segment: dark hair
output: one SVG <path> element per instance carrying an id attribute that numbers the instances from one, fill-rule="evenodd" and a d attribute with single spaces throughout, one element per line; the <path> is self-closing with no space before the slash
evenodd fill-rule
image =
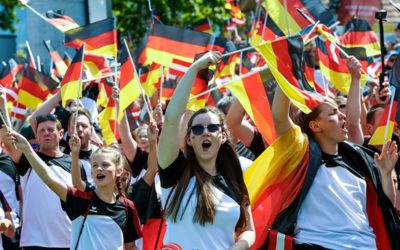
<path id="1" fill-rule="evenodd" d="M 367 124 L 374 124 L 375 122 L 375 115 L 376 111 L 377 111 L 381 109 L 385 109 L 386 105 L 387 104 L 377 104 L 373 106 L 368 111 L 366 116 L 366 120 Z"/>
<path id="2" fill-rule="evenodd" d="M 314 108 L 311 113 L 307 114 L 301 111 L 298 112 L 294 119 L 294 123 L 300 127 L 302 132 L 307 134 L 309 137 L 314 138 L 313 132 L 310 127 L 310 122 L 319 120 L 319 116 L 322 110 L 321 107 L 322 103 L 320 104 Z M 324 102 L 324 103 L 328 103 L 332 105 L 337 106 L 336 102 L 330 98 L 326 98 Z"/>
<path id="3" fill-rule="evenodd" d="M 87 117 L 89 121 L 90 124 L 88 125 L 92 126 L 93 123 L 91 114 L 90 113 L 87 109 L 80 107 L 78 108 L 72 108 L 71 110 L 71 114 L 68 121 L 68 128 L 69 128 L 71 120 L 75 118 L 76 116 L 76 112 L 78 112 L 78 115 L 83 115 Z"/>
<path id="4" fill-rule="evenodd" d="M 36 125 L 35 129 L 37 134 L 39 124 L 40 124 L 47 121 L 51 121 L 55 123 L 56 125 L 56 127 L 57 131 L 61 131 L 63 129 L 62 126 L 61 122 L 56 118 L 54 119 L 48 119 L 36 121 Z"/>
<path id="5" fill-rule="evenodd" d="M 236 98 L 233 96 L 229 96 L 225 97 L 219 100 L 217 104 L 216 103 L 217 108 L 221 110 L 224 114 L 227 114 L 228 112 L 228 106 L 235 101 Z"/>
<path id="6" fill-rule="evenodd" d="M 186 150 L 187 166 L 179 180 L 179 185 L 177 185 L 175 193 L 171 200 L 170 204 L 167 208 L 165 214 L 166 218 L 170 216 L 175 223 L 177 220 L 178 214 L 181 206 L 185 206 L 181 214 L 181 220 L 188 204 L 181 204 L 192 176 L 196 177 L 195 187 L 197 192 L 197 204 L 193 220 L 203 226 L 207 223 L 213 223 L 214 217 L 217 211 L 212 200 L 212 194 L 211 185 L 214 185 L 209 175 L 200 165 L 195 155 L 194 148 L 186 144 Z M 239 160 L 233 145 L 229 139 L 227 127 L 224 122 L 224 115 L 220 110 L 214 107 L 205 107 L 193 114 L 188 123 L 188 127 L 186 137 L 190 136 L 190 128 L 193 122 L 194 118 L 201 114 L 212 113 L 216 115 L 219 119 L 222 131 L 227 134 L 227 140 L 219 149 L 216 162 L 217 172 L 226 177 L 231 185 L 236 196 L 240 207 L 240 217 L 235 229 L 243 229 L 246 225 L 246 213 L 247 215 L 246 205 L 248 197 Z M 196 191 L 193 188 L 191 195 Z"/>

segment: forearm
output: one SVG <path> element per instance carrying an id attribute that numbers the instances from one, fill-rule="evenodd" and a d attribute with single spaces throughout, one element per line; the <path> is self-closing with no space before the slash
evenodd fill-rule
<path id="1" fill-rule="evenodd" d="M 238 238 L 237 242 L 231 247 L 230 246 L 229 250 L 239 250 L 250 249 L 250 247 L 254 244 L 255 240 L 255 232 L 253 231 L 246 231 L 242 233 L 241 234 Z"/>
<path id="2" fill-rule="evenodd" d="M 83 181 L 81 177 L 81 173 L 79 161 L 79 153 L 72 153 L 71 172 L 73 186 L 79 190 L 83 192 L 85 191 L 86 185 L 84 181 Z"/>
<path id="3" fill-rule="evenodd" d="M 47 100 L 36 110 L 34 112 L 31 116 L 29 120 L 32 128 L 35 133 L 36 133 L 36 131 L 35 126 L 36 128 L 35 118 L 40 115 L 44 115 L 48 114 L 52 112 L 53 108 L 55 108 L 61 100 L 61 96 L 60 91 L 62 90 L 59 90 L 59 92 Z"/>
<path id="4" fill-rule="evenodd" d="M 102 141 L 97 134 L 92 125 L 92 133 L 90 137 L 90 139 L 92 142 L 99 143 L 97 144 L 103 145 L 103 142 Z"/>
<path id="5" fill-rule="evenodd" d="M 133 162 L 134 159 L 136 154 L 137 149 L 137 145 L 136 141 L 132 138 L 132 136 L 130 132 L 129 124 L 126 116 L 126 112 L 125 111 L 122 119 L 120 123 L 118 123 L 118 127 L 121 139 L 121 142 L 124 148 L 125 153 L 127 158 L 129 162 Z"/>
<path id="6" fill-rule="evenodd" d="M 393 205 L 395 205 L 396 193 L 394 192 L 396 192 L 393 180 L 392 175 L 391 173 L 383 173 L 381 170 L 381 177 L 382 187 L 387 197 L 389 198 Z"/>
<path id="7" fill-rule="evenodd" d="M 286 96 L 282 90 L 279 85 L 278 85 L 276 89 L 273 103 L 272 108 L 272 112 L 273 120 L 277 136 L 278 137 L 283 134 L 287 132 L 292 126 L 292 122 L 290 118 L 289 117 L 289 111 L 290 101 L 288 97 Z"/>
<path id="8" fill-rule="evenodd" d="M 364 101 L 361 101 L 361 113 L 360 117 L 361 123 L 361 127 L 363 135 L 365 136 L 369 135 L 367 128 L 366 116 L 367 114 L 367 109 Z"/>
<path id="9" fill-rule="evenodd" d="M 360 119 L 361 114 L 360 91 L 360 78 L 353 78 L 351 84 L 348 95 L 346 107 L 346 127 L 348 130 L 348 141 L 361 145 L 363 144 L 363 136 L 361 128 Z"/>
<path id="10" fill-rule="evenodd" d="M 0 108 L 2 113 L 7 127 L 10 128 L 12 127 L 11 124 L 10 118 L 8 114 L 7 104 L 6 102 L 2 102 L 0 105 Z"/>
<path id="11" fill-rule="evenodd" d="M 188 122 L 193 114 L 195 112 L 188 110 L 186 110 L 184 114 L 183 118 L 180 124 L 180 129 L 179 131 L 180 135 L 179 142 L 180 140 L 180 145 L 179 147 L 183 153 L 185 151 L 186 143 L 186 138 L 187 126 Z"/>
<path id="12" fill-rule="evenodd" d="M 245 146 L 250 147 L 252 143 L 254 135 L 254 128 L 244 119 L 246 112 L 242 106 L 238 99 L 236 99 L 233 103 L 227 116 L 226 121 L 227 124 L 229 128 L 232 132 Z"/>
<path id="13" fill-rule="evenodd" d="M 149 152 L 147 165 L 147 170 L 143 178 L 144 181 L 150 186 L 152 186 L 154 182 L 154 179 L 158 170 L 157 156 L 158 152 L 157 144 L 157 140 L 149 140 L 150 149 Z"/>

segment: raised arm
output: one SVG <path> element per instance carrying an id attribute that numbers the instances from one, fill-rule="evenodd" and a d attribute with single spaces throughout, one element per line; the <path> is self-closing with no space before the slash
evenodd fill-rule
<path id="1" fill-rule="evenodd" d="M 22 153 L 19 149 L 17 149 L 6 140 L 5 137 L 6 128 L 4 127 L 0 127 L 0 130 L 1 142 L 5 144 L 8 151 L 13 161 L 13 162 L 18 163 L 21 157 Z M 11 124 L 7 108 L 7 102 L 5 88 L 3 88 L 0 84 L 0 108 L 8 128 L 11 128 Z"/>
<path id="2" fill-rule="evenodd" d="M 346 112 L 346 127 L 348 130 L 348 141 L 361 145 L 363 144 L 363 136 L 360 119 L 361 115 L 360 90 L 360 86 L 361 72 L 360 74 L 361 65 L 355 57 L 352 56 L 347 59 L 347 67 L 349 70 L 352 78 L 350 87 L 347 99 Z"/>
<path id="3" fill-rule="evenodd" d="M 150 125 L 147 129 L 147 133 L 150 147 L 148 158 L 147 166 L 147 170 L 144 176 L 143 175 L 143 180 L 150 186 L 152 186 L 154 182 L 154 179 L 158 171 L 157 154 L 158 154 L 157 141 L 159 130 L 157 126 L 157 122 L 153 121 L 152 120 Z"/>
<path id="4" fill-rule="evenodd" d="M 124 149 L 125 154 L 129 162 L 132 163 L 134 160 L 137 150 L 137 144 L 135 140 L 132 137 L 129 126 L 125 111 L 122 119 L 120 123 L 118 123 L 118 127 L 121 139 L 122 146 Z M 117 85 L 113 87 L 112 97 L 114 101 L 116 104 L 116 112 L 118 112 L 119 108 L 119 95 L 120 91 Z"/>
<path id="5" fill-rule="evenodd" d="M 160 167 L 164 169 L 168 167 L 178 156 L 179 152 L 179 123 L 182 115 L 186 108 L 189 98 L 196 76 L 199 71 L 217 63 L 222 60 L 222 56 L 220 52 L 209 52 L 191 65 L 191 66 L 185 74 L 180 83 L 176 89 L 167 109 L 166 112 L 164 124 L 160 137 L 159 146 L 162 149 L 159 153 L 158 162 Z"/>
<path id="6" fill-rule="evenodd" d="M 226 122 L 229 128 L 233 133 L 246 147 L 250 147 L 254 137 L 254 129 L 244 118 L 246 113 L 244 109 L 238 100 L 237 98 L 233 103 L 228 113 L 226 118 Z"/>
<path id="7" fill-rule="evenodd" d="M 31 166 L 42 180 L 57 196 L 64 201 L 66 201 L 67 193 L 67 185 L 60 180 L 58 178 L 43 161 L 34 151 L 27 140 L 23 136 L 18 133 L 14 131 L 9 131 L 11 132 L 6 132 L 6 136 L 7 140 L 11 143 L 16 143 L 17 147 L 24 153 Z"/>
<path id="8" fill-rule="evenodd" d="M 72 182 L 74 186 L 74 187 L 83 192 L 85 191 L 86 187 L 86 183 L 82 180 L 81 173 L 79 158 L 79 155 L 81 147 L 81 141 L 76 132 L 75 134 L 71 135 L 71 137 L 69 141 L 69 145 L 71 150 L 71 159 L 72 157 L 71 168 Z M 74 130 L 72 131 L 75 131 L 75 127 Z"/>
<path id="9" fill-rule="evenodd" d="M 293 123 L 289 116 L 289 111 L 290 101 L 288 97 L 286 96 L 282 90 L 279 85 L 276 88 L 274 99 L 272 107 L 272 114 L 277 137 L 287 132 L 293 125 Z"/>
<path id="10" fill-rule="evenodd" d="M 61 90 L 59 90 L 56 94 L 44 102 L 40 106 L 37 110 L 34 111 L 29 120 L 30 123 L 33 131 L 35 131 L 34 132 L 36 136 L 36 125 L 35 120 L 37 116 L 41 115 L 45 115 L 51 113 L 52 111 L 58 104 L 61 100 Z"/>

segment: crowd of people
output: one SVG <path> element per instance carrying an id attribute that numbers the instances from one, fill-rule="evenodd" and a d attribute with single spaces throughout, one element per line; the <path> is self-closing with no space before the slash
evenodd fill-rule
<path id="1" fill-rule="evenodd" d="M 390 142 L 383 145 L 372 146 L 367 144 L 378 127 L 391 94 L 389 83 L 385 82 L 380 88 L 373 80 L 363 90 L 360 85 L 361 65 L 353 56 L 346 61 L 352 80 L 347 97 L 338 92 L 335 99 L 327 98 L 309 114 L 299 111 L 277 84 L 272 105 L 272 115 L 277 139 L 272 145 L 268 145 L 255 125 L 247 116 L 242 104 L 227 91 L 215 107 L 208 106 L 194 112 L 185 109 L 198 72 L 220 62 L 222 58 L 221 52 L 209 52 L 192 64 L 183 77 L 177 79 L 178 84 L 171 101 L 154 100 L 153 120 L 131 132 L 126 112 L 118 126 L 121 139 L 105 147 L 93 104 L 82 100 L 72 100 L 62 109 L 60 91 L 47 100 L 37 109 L 27 114 L 24 125 L 18 130 L 11 122 L 8 114 L 5 88 L 0 86 L 0 109 L 4 118 L 1 130 L 0 165 L 0 249 L 141 249 L 219 249 L 250 249 L 258 236 L 253 221 L 252 209 L 243 174 L 261 154 L 277 143 L 291 148 L 293 158 L 305 156 L 296 173 L 302 185 L 299 196 L 275 219 L 272 230 L 294 235 L 295 249 L 400 249 L 400 193 L 397 181 L 400 171 L 398 156 L 400 128 L 396 125 Z M 391 69 L 398 58 L 398 44 L 394 41 L 387 56 L 387 69 Z M 112 96 L 118 110 L 119 88 L 114 85 Z M 134 103 L 139 107 L 145 105 L 140 96 Z"/>

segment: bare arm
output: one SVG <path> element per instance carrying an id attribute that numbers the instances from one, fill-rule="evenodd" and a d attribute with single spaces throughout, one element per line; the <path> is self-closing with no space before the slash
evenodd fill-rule
<path id="1" fill-rule="evenodd" d="M 255 241 L 255 230 L 250 206 L 248 206 L 247 209 L 248 214 L 246 216 L 247 221 L 246 226 L 244 229 L 239 232 L 236 233 L 237 237 L 237 241 L 233 246 L 228 249 L 231 250 L 237 250 L 250 249 L 253 245 Z"/>
<path id="2" fill-rule="evenodd" d="M 126 115 L 125 111 L 122 119 L 120 123 L 118 123 L 118 127 L 121 139 L 122 146 L 124 149 L 125 154 L 129 162 L 132 163 L 134 160 L 137 150 L 137 145 L 136 141 L 132 138 L 132 136 L 130 132 L 129 124 Z M 116 112 L 118 112 L 119 106 L 119 95 L 120 89 L 116 86 L 114 86 L 113 89 L 112 97 L 114 101 L 116 104 Z"/>
<path id="3" fill-rule="evenodd" d="M 69 142 L 69 145 L 71 149 L 71 156 L 72 160 L 71 165 L 71 170 L 72 182 L 74 186 L 74 187 L 83 192 L 85 191 L 86 187 L 86 183 L 82 180 L 81 173 L 79 158 L 79 154 L 81 146 L 81 140 L 77 135 L 76 133 L 72 135 Z M 75 127 L 74 130 L 72 131 L 75 131 Z"/>
<path id="4" fill-rule="evenodd" d="M 34 151 L 31 147 L 29 143 L 23 136 L 19 134 L 14 131 L 6 132 L 6 139 L 12 143 L 16 143 L 18 147 L 25 155 L 31 166 L 46 185 L 58 196 L 64 201 L 66 201 L 67 191 L 67 185 L 60 180 Z"/>
<path id="5" fill-rule="evenodd" d="M 233 103 L 228 113 L 226 118 L 226 122 L 229 128 L 233 133 L 246 147 L 250 147 L 254 137 L 254 130 L 253 126 L 246 121 L 244 119 L 246 113 L 244 109 L 240 103 L 238 99 L 236 99 Z"/>
<path id="6" fill-rule="evenodd" d="M 348 130 L 348 141 L 361 145 L 363 144 L 363 137 L 360 120 L 361 113 L 360 96 L 360 83 L 361 75 L 360 71 L 361 65 L 357 59 L 352 56 L 347 59 L 347 67 L 349 70 L 352 77 L 351 83 L 348 95 L 346 109 L 346 127 Z"/>
<path id="7" fill-rule="evenodd" d="M 157 154 L 158 154 L 157 141 L 159 130 L 157 126 L 157 122 L 153 121 L 151 121 L 151 123 L 147 130 L 147 133 L 149 141 L 150 149 L 148 157 L 147 170 L 144 176 L 143 175 L 143 180 L 150 186 L 152 186 L 154 182 L 154 179 L 158 171 Z"/>
<path id="8" fill-rule="evenodd" d="M 159 153 L 158 162 L 161 168 L 165 169 L 176 159 L 179 153 L 179 123 L 181 116 L 185 110 L 197 74 L 199 70 L 204 69 L 211 65 L 214 65 L 222 59 L 220 52 L 210 52 L 191 65 L 191 66 L 185 74 L 180 83 L 176 89 L 167 109 L 163 128 L 160 136 L 159 147 L 163 149 Z"/>
<path id="9" fill-rule="evenodd" d="M 136 246 L 135 241 L 128 243 L 124 243 L 124 250 L 141 250 Z"/>
<path id="10" fill-rule="evenodd" d="M 41 115 L 45 115 L 51 113 L 52 111 L 58 104 L 61 100 L 61 90 L 59 90 L 56 94 L 49 99 L 47 100 L 36 110 L 34 112 L 31 116 L 29 120 L 30 123 L 33 130 L 36 136 L 36 125 L 35 120 L 37 116 Z"/>
<path id="11" fill-rule="evenodd" d="M 6 219 L 0 220 L 0 232 L 3 232 L 4 235 L 9 238 L 13 237 L 15 233 L 15 227 L 12 221 L 12 216 L 11 218 L 10 212 L 5 212 L 5 218 Z"/>
<path id="12" fill-rule="evenodd" d="M 361 113 L 360 119 L 361 121 L 361 127 L 363 135 L 365 136 L 369 135 L 367 128 L 367 123 L 366 119 L 367 113 L 367 109 L 365 103 L 361 94 L 360 92 Z"/>
<path id="13" fill-rule="evenodd" d="M 286 96 L 282 90 L 279 85 L 278 85 L 276 89 L 273 103 L 272 108 L 272 114 L 275 128 L 277 136 L 278 137 L 283 134 L 290 130 L 290 129 L 293 125 L 293 123 L 289 116 L 289 111 L 290 101 L 288 97 Z"/>
<path id="14" fill-rule="evenodd" d="M 183 118 L 180 124 L 180 137 L 179 135 L 180 146 L 179 146 L 181 151 L 184 152 L 185 152 L 186 140 L 187 124 L 194 112 L 190 110 L 186 110 L 183 116 Z"/>

